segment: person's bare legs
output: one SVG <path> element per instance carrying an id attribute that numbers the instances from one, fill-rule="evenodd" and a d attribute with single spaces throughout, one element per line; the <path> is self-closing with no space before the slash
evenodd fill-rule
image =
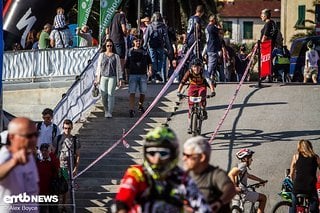
<path id="1" fill-rule="evenodd" d="M 139 105 L 143 106 L 143 105 L 145 98 L 145 94 L 140 94 L 139 99 Z"/>
<path id="2" fill-rule="evenodd" d="M 259 205 L 257 213 L 264 213 L 264 211 L 266 203 L 267 198 L 266 195 L 262 194 L 259 193 L 259 197 L 258 199 Z"/>
<path id="3" fill-rule="evenodd" d="M 129 106 L 130 110 L 134 110 L 135 100 L 135 93 L 130 93 L 129 100 Z"/>
<path id="4" fill-rule="evenodd" d="M 317 74 L 313 74 L 312 76 L 312 80 L 314 84 L 317 84 Z"/>

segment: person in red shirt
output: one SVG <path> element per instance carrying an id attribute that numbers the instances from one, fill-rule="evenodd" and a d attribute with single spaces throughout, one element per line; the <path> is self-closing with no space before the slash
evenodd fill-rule
<path id="1" fill-rule="evenodd" d="M 54 178 L 58 176 L 58 174 L 60 166 L 59 160 L 55 157 L 54 153 L 49 153 L 49 144 L 47 143 L 43 143 L 40 147 L 41 157 L 39 156 L 37 160 L 37 165 L 39 176 L 39 195 L 52 195 L 52 190 L 51 185 Z M 58 211 L 57 206 L 50 206 L 42 205 L 44 206 L 40 206 L 40 212 L 47 212 L 47 208 L 50 212 L 56 212 Z"/>
<path id="2" fill-rule="evenodd" d="M 188 96 L 198 97 L 200 96 L 202 97 L 201 104 L 202 108 L 203 106 L 203 115 L 204 119 L 207 119 L 206 103 L 207 91 L 207 83 L 203 73 L 202 62 L 200 59 L 194 59 L 191 63 L 191 69 L 190 69 L 186 72 L 179 85 L 178 89 L 177 96 L 181 98 L 182 96 L 181 92 L 185 84 L 189 81 L 189 85 Z M 189 113 L 188 119 L 189 117 L 190 118 L 190 114 L 193 104 L 193 103 L 188 100 L 189 108 Z M 212 91 L 210 96 L 212 97 L 215 96 L 215 91 Z M 188 128 L 188 132 L 190 135 L 191 131 L 190 128 Z M 189 123 L 190 123 L 190 119 L 189 119 Z"/>

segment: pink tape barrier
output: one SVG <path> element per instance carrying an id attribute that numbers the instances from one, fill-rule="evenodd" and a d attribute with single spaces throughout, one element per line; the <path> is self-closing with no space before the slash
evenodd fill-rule
<path id="1" fill-rule="evenodd" d="M 108 154 L 117 146 L 121 143 L 121 142 L 125 144 L 124 142 L 125 137 L 127 137 L 141 122 L 149 113 L 155 106 L 168 89 L 169 87 L 173 82 L 176 76 L 178 76 L 178 75 L 186 61 L 189 56 L 195 45 L 195 42 L 190 49 L 187 52 L 184 58 L 183 59 L 179 64 L 175 70 L 173 74 L 156 97 L 151 104 L 137 121 L 128 131 L 124 133 L 122 137 L 108 149 L 95 160 L 91 163 L 84 169 L 77 174 L 73 179 L 75 179 L 82 175 L 104 157 Z M 124 146 L 128 146 L 130 144 L 128 144 Z"/>
<path id="2" fill-rule="evenodd" d="M 257 49 L 256 45 L 252 51 L 253 55 L 252 53 L 250 60 L 242 77 L 236 89 L 234 94 L 231 99 L 229 104 L 224 114 L 218 124 L 216 128 L 209 141 L 210 145 L 212 143 L 225 120 L 228 114 L 232 107 L 240 89 L 246 77 L 250 67 L 253 61 Z"/>

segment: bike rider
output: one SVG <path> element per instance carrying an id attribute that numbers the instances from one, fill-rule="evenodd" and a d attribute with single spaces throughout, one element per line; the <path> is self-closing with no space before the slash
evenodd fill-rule
<path id="1" fill-rule="evenodd" d="M 195 183 L 181 168 L 177 166 L 179 155 L 179 143 L 175 133 L 169 127 L 156 127 L 147 133 L 143 146 L 144 154 L 144 161 L 142 165 L 134 165 L 128 168 L 124 176 L 121 181 L 120 187 L 115 199 L 115 203 L 112 208 L 112 212 L 182 212 L 184 208 L 191 209 L 192 212 L 211 212 L 210 207 L 206 202 L 203 196 L 198 189 Z"/>
<path id="2" fill-rule="evenodd" d="M 189 81 L 189 85 L 188 96 L 198 97 L 202 97 L 201 103 L 201 107 L 203 107 L 203 117 L 205 121 L 207 119 L 206 102 L 207 90 L 207 86 L 206 79 L 205 79 L 202 65 L 203 65 L 201 59 L 193 59 L 191 63 L 191 69 L 190 69 L 186 72 L 179 85 L 177 95 L 180 99 L 182 96 L 181 92 L 185 84 Z M 190 114 L 193 104 L 192 102 L 188 100 L 189 108 L 188 118 L 189 124 L 190 124 Z M 215 96 L 215 92 L 213 91 L 210 96 L 212 97 Z M 190 125 L 189 125 L 188 130 L 189 135 L 191 132 Z"/>
<path id="3" fill-rule="evenodd" d="M 243 196 L 244 196 L 245 200 L 252 202 L 259 202 L 258 213 L 263 213 L 265 208 L 267 198 L 266 195 L 261 193 L 250 191 L 247 188 L 247 180 L 250 179 L 260 182 L 266 181 L 254 175 L 248 173 L 248 168 L 250 171 L 250 164 L 251 166 L 253 160 L 252 157 L 254 153 L 255 152 L 249 149 L 245 148 L 243 149 L 242 149 L 236 153 L 236 157 L 241 161 L 237 166 L 232 168 L 229 173 L 228 175 L 233 183 L 234 183 L 237 191 Z"/>

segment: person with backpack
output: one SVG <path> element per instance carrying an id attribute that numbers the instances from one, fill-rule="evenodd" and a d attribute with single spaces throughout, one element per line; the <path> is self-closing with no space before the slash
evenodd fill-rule
<path id="1" fill-rule="evenodd" d="M 227 213 L 231 211 L 229 204 L 236 193 L 236 191 L 233 183 L 228 176 L 227 172 L 223 170 L 218 167 L 209 164 L 211 152 L 211 147 L 207 139 L 201 136 L 197 136 L 188 139 L 184 144 L 183 155 L 183 160 L 185 169 L 191 177 L 195 182 L 197 186 L 204 196 L 206 200 L 211 206 L 213 212 Z"/>
<path id="2" fill-rule="evenodd" d="M 66 180 L 70 180 L 70 172 L 73 172 L 72 173 L 74 177 L 77 173 L 80 159 L 80 150 L 81 146 L 80 142 L 77 137 L 71 134 L 71 132 L 73 128 L 73 123 L 71 120 L 67 119 L 63 121 L 63 133 L 57 136 L 53 143 L 53 152 L 57 157 L 60 161 L 60 167 L 61 173 L 64 177 Z M 62 203 L 60 204 L 66 204 L 66 197 L 67 193 L 66 193 L 62 195 Z M 71 170 L 70 166 L 71 162 L 69 160 L 69 153 L 71 153 L 72 157 L 71 156 L 73 166 L 72 171 Z"/>
<path id="3" fill-rule="evenodd" d="M 236 157 L 240 160 L 240 163 L 239 163 L 229 171 L 228 175 L 236 187 L 236 191 L 244 196 L 247 201 L 253 202 L 253 203 L 258 201 L 259 202 L 258 213 L 263 213 L 264 211 L 267 199 L 266 195 L 261 193 L 250 191 L 247 188 L 247 183 L 248 179 L 249 179 L 260 182 L 266 181 L 250 173 L 249 175 L 248 170 L 249 169 L 250 171 L 250 165 L 252 164 L 254 151 L 251 150 L 247 148 L 243 148 L 236 153 Z"/>
<path id="4" fill-rule="evenodd" d="M 282 46 L 278 46 L 272 50 L 272 59 L 273 69 L 272 67 L 274 77 L 277 81 L 281 81 L 284 83 L 289 80 L 290 80 L 289 74 L 290 68 L 290 53 L 286 46 L 284 46 L 280 45 Z"/>
<path id="5" fill-rule="evenodd" d="M 168 29 L 164 23 L 160 12 L 155 12 L 151 18 L 152 23 L 148 26 L 144 36 L 144 43 L 143 47 L 149 50 L 150 57 L 152 62 L 152 80 L 160 83 L 165 80 L 166 76 L 162 75 L 161 72 L 163 64 L 165 57 L 165 51 L 170 57 L 173 53 L 173 49 L 169 39 L 168 33 Z"/>
<path id="6" fill-rule="evenodd" d="M 52 122 L 53 118 L 53 110 L 49 108 L 45 108 L 42 112 L 42 117 L 43 121 L 37 123 L 37 129 L 39 133 L 38 144 L 37 142 L 37 147 L 40 148 L 41 144 L 45 143 L 50 145 L 50 148 L 52 145 L 54 140 L 60 133 L 60 131 L 57 125 Z"/>

